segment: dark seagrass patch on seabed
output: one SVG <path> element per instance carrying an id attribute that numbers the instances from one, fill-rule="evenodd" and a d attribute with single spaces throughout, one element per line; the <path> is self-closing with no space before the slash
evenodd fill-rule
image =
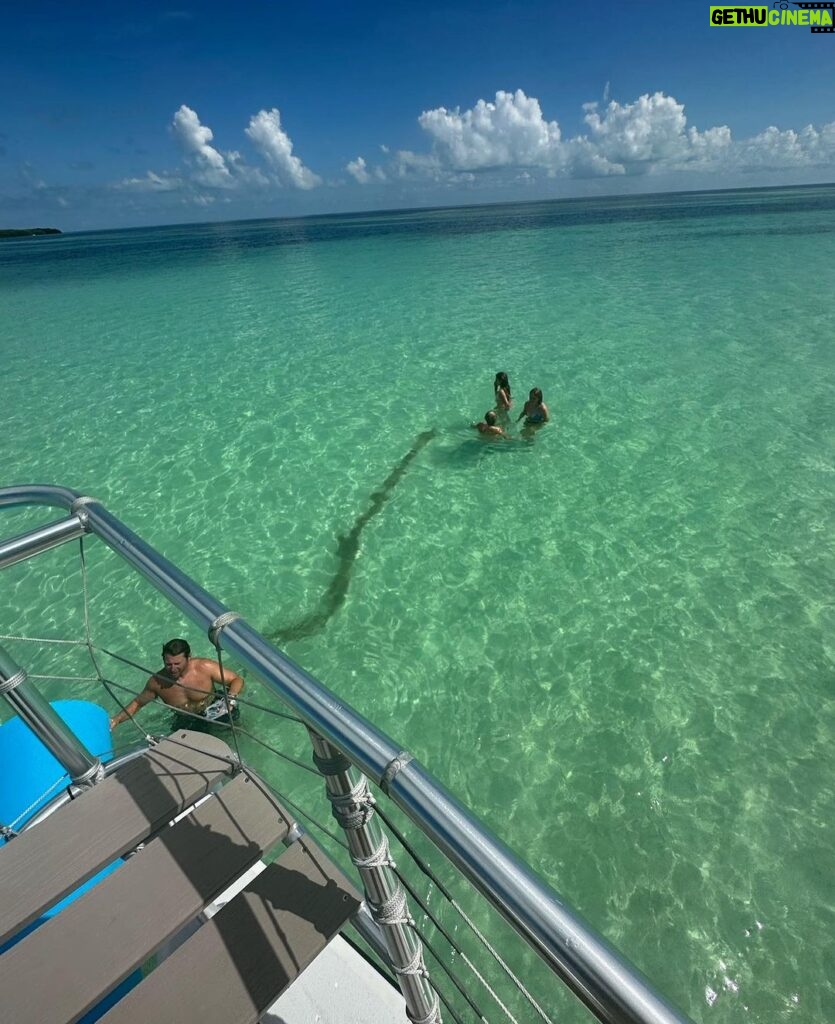
<path id="1" fill-rule="evenodd" d="M 356 519 L 348 533 L 337 536 L 337 569 L 316 610 L 292 624 L 275 629 L 265 634 L 269 641 L 282 644 L 314 635 L 324 629 L 330 619 L 345 602 L 350 584 L 353 567 L 359 551 L 361 533 L 370 520 L 380 512 L 410 464 L 427 444 L 437 436 L 437 430 L 432 429 L 419 433 L 410 449 L 399 461 L 387 477 L 380 488 L 372 493 L 367 507 Z"/>

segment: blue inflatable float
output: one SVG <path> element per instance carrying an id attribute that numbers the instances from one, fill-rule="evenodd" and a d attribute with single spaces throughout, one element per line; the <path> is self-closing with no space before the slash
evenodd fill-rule
<path id="1" fill-rule="evenodd" d="M 61 765 L 20 718 L 14 718 L 0 726 L 0 822 L 7 825 L 14 823 L 17 829 L 28 820 L 69 782 Z M 112 756 L 112 743 L 107 712 L 96 704 L 78 700 L 60 700 L 52 703 L 52 707 L 92 754 L 107 762 Z"/>
<path id="2" fill-rule="evenodd" d="M 0 726 L 0 824 L 13 825 L 18 830 L 69 783 L 64 768 L 20 718 L 13 718 Z M 108 713 L 96 704 L 78 700 L 61 700 L 52 703 L 52 707 L 92 754 L 106 761 L 113 757 L 113 752 Z M 11 947 L 117 868 L 122 860 L 109 865 L 1 947 L 0 953 Z M 141 979 L 141 972 L 134 972 L 101 1003 L 83 1017 L 79 1024 L 92 1024 Z M 5 842 L 0 837 L 0 847 Z"/>

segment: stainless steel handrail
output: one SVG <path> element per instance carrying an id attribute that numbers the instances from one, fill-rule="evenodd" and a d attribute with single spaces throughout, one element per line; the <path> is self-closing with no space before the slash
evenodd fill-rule
<path id="1" fill-rule="evenodd" d="M 223 628 L 223 646 L 258 675 L 312 729 L 339 749 L 354 765 L 380 785 L 385 778 L 387 794 L 476 887 L 600 1021 L 610 1024 L 688 1024 L 689 1019 L 654 992 L 649 982 L 586 924 L 561 898 L 463 806 L 415 759 L 402 758 L 402 748 L 274 647 L 243 619 L 237 619 Z M 101 538 L 181 610 L 206 630 L 228 609 L 126 527 L 101 505 L 68 488 L 43 485 L 25 485 L 0 489 L 0 508 L 33 505 L 60 507 L 73 511 L 83 504 L 88 530 Z M 401 765 L 394 775 L 390 769 L 396 764 Z"/>
<path id="2" fill-rule="evenodd" d="M 0 544 L 0 570 L 22 559 L 60 545 L 69 540 L 80 538 L 87 531 L 83 517 L 74 515 L 50 524 L 36 530 L 11 539 Z"/>

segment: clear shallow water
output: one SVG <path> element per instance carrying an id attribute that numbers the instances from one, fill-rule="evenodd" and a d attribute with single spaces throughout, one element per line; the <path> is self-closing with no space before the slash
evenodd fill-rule
<path id="1" fill-rule="evenodd" d="M 316 610 L 338 567 L 337 545 L 423 430 L 437 430 L 364 526 L 346 600 L 320 633 L 287 643 L 287 653 L 416 754 L 696 1021 L 835 1020 L 832 849 L 835 836 L 832 596 L 835 457 L 833 322 L 828 270 L 835 261 L 835 187 L 586 201 L 115 232 L 0 243 L 4 411 L 3 482 L 56 482 L 96 495 L 137 532 L 268 635 Z M 114 557 L 90 546 L 94 638 L 151 667 L 162 639 L 183 633 L 206 655 L 197 630 L 157 608 L 147 587 L 125 579 Z M 65 550 L 2 574 L 0 632 L 79 636 L 77 559 Z M 467 425 L 492 404 L 492 377 L 507 369 L 518 406 L 530 386 L 541 385 L 554 421 L 529 444 L 485 445 Z M 74 667 L 77 658 L 10 645 L 33 669 Z M 284 728 L 250 711 L 249 723 L 278 739 Z M 33 518 L 12 513 L 5 535 Z M 165 713 L 148 710 L 148 727 L 165 724 Z M 112 670 L 122 683 L 141 685 L 131 672 Z"/>

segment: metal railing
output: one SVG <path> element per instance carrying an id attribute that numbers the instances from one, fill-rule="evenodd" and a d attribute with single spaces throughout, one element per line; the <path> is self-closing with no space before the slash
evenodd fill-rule
<path id="1" fill-rule="evenodd" d="M 322 749 L 334 748 L 362 773 L 374 781 L 433 842 L 599 1020 L 611 1024 L 687 1024 L 688 1019 L 657 994 L 646 979 L 570 909 L 558 895 L 460 803 L 417 760 L 268 642 L 246 620 L 229 616 L 229 610 L 109 513 L 100 503 L 67 488 L 33 485 L 0 489 L 0 508 L 41 505 L 67 509 L 70 517 L 0 544 L 0 568 L 86 532 L 96 535 L 155 586 L 171 602 L 206 631 L 227 615 L 222 633 L 223 647 L 250 669 L 294 711 L 323 744 Z"/>

